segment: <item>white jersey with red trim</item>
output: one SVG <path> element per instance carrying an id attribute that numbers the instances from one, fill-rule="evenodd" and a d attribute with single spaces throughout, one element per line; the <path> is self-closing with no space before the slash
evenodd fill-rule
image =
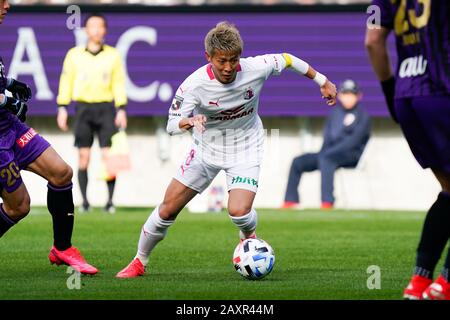
<path id="1" fill-rule="evenodd" d="M 268 54 L 265 55 L 240 59 L 236 78 L 231 84 L 223 84 L 216 79 L 210 64 L 203 66 L 190 75 L 179 87 L 169 109 L 168 132 L 172 133 L 170 127 L 178 126 L 178 122 L 183 118 L 191 117 L 198 114 L 207 116 L 206 129 L 203 134 L 193 129 L 194 142 L 203 153 L 203 158 L 209 162 L 219 164 L 229 162 L 230 156 L 246 151 L 253 159 L 238 158 L 244 161 L 255 160 L 259 163 L 261 159 L 264 134 L 262 123 L 258 114 L 259 96 L 264 83 L 270 75 L 278 75 L 286 67 L 286 62 L 281 54 Z"/>

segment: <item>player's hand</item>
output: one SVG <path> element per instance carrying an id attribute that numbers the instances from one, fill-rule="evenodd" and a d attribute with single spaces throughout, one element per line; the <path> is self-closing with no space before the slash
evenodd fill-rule
<path id="1" fill-rule="evenodd" d="M 199 115 L 195 115 L 195 116 L 188 119 L 188 122 L 191 127 L 195 127 L 200 133 L 202 133 L 206 130 L 205 126 L 204 126 L 207 120 L 206 116 L 205 116 L 201 114 L 197 114 Z"/>
<path id="2" fill-rule="evenodd" d="M 126 111 L 124 110 L 118 110 L 118 111 L 115 118 L 115 126 L 121 129 L 126 129 L 127 127 L 127 118 Z"/>
<path id="3" fill-rule="evenodd" d="M 57 120 L 57 124 L 60 129 L 65 132 L 68 131 L 69 128 L 67 124 L 68 114 L 67 109 L 64 107 L 59 107 L 58 109 Z"/>
<path id="4" fill-rule="evenodd" d="M 26 103 L 12 97 L 8 97 L 4 96 L 5 101 L 4 102 L 3 107 L 5 108 L 18 117 L 18 118 L 21 122 L 25 122 L 26 118 L 26 114 L 28 110 L 28 107 Z"/>
<path id="5" fill-rule="evenodd" d="M 326 103 L 330 106 L 332 106 L 336 104 L 336 100 L 337 90 L 335 84 L 328 80 L 325 83 L 320 89 L 322 96 L 323 99 L 326 99 Z"/>
<path id="6" fill-rule="evenodd" d="M 21 82 L 14 79 L 13 78 L 11 83 L 6 89 L 12 93 L 13 97 L 19 100 L 26 101 L 28 101 L 32 96 L 32 92 L 30 87 L 26 84 Z"/>

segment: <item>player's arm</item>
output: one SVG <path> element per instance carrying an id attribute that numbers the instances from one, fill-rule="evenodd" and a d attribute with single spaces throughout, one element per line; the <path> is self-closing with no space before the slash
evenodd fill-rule
<path id="1" fill-rule="evenodd" d="M 328 80 L 326 76 L 317 71 L 311 66 L 306 62 L 291 54 L 287 53 L 283 53 L 281 56 L 283 57 L 285 63 L 285 67 L 303 75 L 317 83 L 319 86 L 322 94 L 322 98 L 326 99 L 328 105 L 336 105 L 336 96 L 337 92 L 336 87 L 332 82 Z"/>
<path id="2" fill-rule="evenodd" d="M 368 28 L 366 32 L 365 45 L 372 67 L 381 85 L 390 114 L 394 121 L 398 123 L 397 117 L 395 113 L 394 105 L 395 83 L 395 78 L 393 74 L 389 55 L 387 47 L 387 40 L 390 30 L 390 29 L 383 27 L 377 28 Z"/>
<path id="3" fill-rule="evenodd" d="M 380 12 L 380 19 L 375 20 L 367 25 L 365 41 L 365 46 L 373 69 L 381 85 L 389 112 L 394 121 L 398 122 L 394 107 L 395 85 L 395 78 L 393 74 L 387 46 L 387 39 L 390 32 L 394 27 L 394 21 L 395 19 L 392 1 L 386 0 L 372 0 L 372 5 L 378 7 Z"/>
<path id="4" fill-rule="evenodd" d="M 204 132 L 205 128 L 205 124 L 207 120 L 205 116 L 201 114 L 193 115 L 193 112 L 195 108 L 200 102 L 192 93 L 191 89 L 182 86 L 178 89 L 169 109 L 169 116 L 167 126 L 167 132 L 171 135 L 181 134 L 194 127 L 201 132 Z"/>

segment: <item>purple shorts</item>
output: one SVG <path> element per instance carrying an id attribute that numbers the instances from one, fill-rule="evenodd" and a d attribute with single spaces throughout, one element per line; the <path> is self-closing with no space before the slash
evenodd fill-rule
<path id="1" fill-rule="evenodd" d="M 43 137 L 36 133 L 34 129 L 21 122 L 16 118 L 14 118 L 11 128 L 7 131 L 0 133 L 0 191 L 4 189 L 6 192 L 11 193 L 15 191 L 22 183 L 22 179 L 20 175 L 20 170 L 24 169 L 31 163 L 37 159 L 50 145 Z"/>
<path id="2" fill-rule="evenodd" d="M 395 104 L 395 108 L 402 130 L 414 156 L 420 165 L 424 168 L 435 168 L 450 173 L 450 95 L 442 95 L 440 96 L 432 96 L 396 99 Z"/>

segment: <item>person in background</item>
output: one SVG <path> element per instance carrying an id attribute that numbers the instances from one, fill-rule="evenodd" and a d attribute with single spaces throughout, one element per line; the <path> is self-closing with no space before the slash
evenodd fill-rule
<path id="1" fill-rule="evenodd" d="M 320 170 L 321 174 L 321 209 L 332 209 L 335 201 L 333 193 L 334 185 L 334 174 L 337 169 L 342 167 L 349 168 L 356 167 L 370 136 L 370 119 L 366 111 L 360 104 L 362 94 L 356 82 L 349 79 L 343 82 L 340 86 L 338 95 L 339 107 L 333 108 L 327 119 L 324 131 L 324 138 L 321 150 L 317 153 L 309 153 L 299 156 L 294 159 L 290 168 L 289 177 L 284 202 L 282 208 L 297 208 L 300 203 L 298 188 L 302 174 L 305 172 Z"/>
<path id="2" fill-rule="evenodd" d="M 121 56 L 116 49 L 104 43 L 104 39 L 107 31 L 107 22 L 104 16 L 97 14 L 91 14 L 85 21 L 85 28 L 88 38 L 87 46 L 78 46 L 69 50 L 65 58 L 59 86 L 59 93 L 57 99 L 58 109 L 57 122 L 60 129 L 64 131 L 68 130 L 67 120 L 68 116 L 67 107 L 72 101 L 76 101 L 76 112 L 74 129 L 75 139 L 75 145 L 79 150 L 79 157 L 78 180 L 83 201 L 80 211 L 85 212 L 90 211 L 90 204 L 87 197 L 88 175 L 88 170 L 94 134 L 98 135 L 103 160 L 105 164 L 111 144 L 111 137 L 116 133 L 118 128 L 125 129 L 127 125 L 127 118 L 125 109 L 127 102 L 127 98 L 125 86 L 125 74 Z M 105 212 L 114 213 L 115 209 L 112 201 L 116 181 L 116 177 L 111 177 L 107 180 L 108 194 L 108 199 L 104 208 Z"/>

